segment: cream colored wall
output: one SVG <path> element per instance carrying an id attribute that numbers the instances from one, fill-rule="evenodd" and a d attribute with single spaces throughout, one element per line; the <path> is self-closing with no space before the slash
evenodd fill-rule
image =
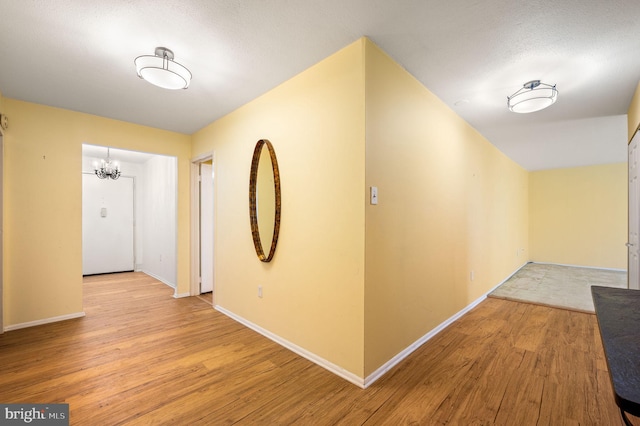
<path id="1" fill-rule="evenodd" d="M 529 238 L 538 253 L 548 231 L 540 231 L 548 206 L 555 206 L 558 195 L 544 173 L 531 175 L 506 157 L 371 42 L 363 38 L 190 137 L 136 125 L 0 97 L 2 112 L 10 117 L 10 128 L 5 137 L 4 297 L 5 326 L 81 312 L 81 143 L 87 143 L 178 156 L 178 294 L 189 292 L 189 159 L 213 151 L 216 184 L 215 299 L 217 305 L 246 319 L 363 379 L 405 348 L 491 289 L 535 254 L 529 254 Z M 278 249 L 272 264 L 259 263 L 252 244 L 248 208 L 249 171 L 254 144 L 261 138 L 270 139 L 276 149 L 282 181 L 282 224 Z M 621 165 L 599 168 L 598 173 L 619 184 Z M 638 93 L 630 109 L 630 122 L 640 123 Z M 368 205 L 368 187 L 379 187 L 379 205 Z M 609 216 L 583 199 L 578 208 L 599 211 L 599 220 Z M 579 173 L 553 177 L 561 182 L 573 181 Z M 263 298 L 257 298 L 257 286 L 263 286 Z"/>
<path id="2" fill-rule="evenodd" d="M 612 164 L 539 171 L 530 173 L 530 229 L 531 261 L 595 267 L 627 269 L 627 252 L 625 244 L 627 238 L 627 163 Z"/>
<path id="3" fill-rule="evenodd" d="M 364 80 L 363 41 L 358 41 L 193 135 L 193 157 L 214 151 L 215 193 L 215 304 L 285 339 L 359 377 L 363 375 L 364 231 Z M 271 140 L 279 163 L 282 192 L 282 219 L 278 246 L 272 263 L 263 263 L 258 260 L 252 243 L 249 219 L 249 176 L 252 154 L 256 142 L 263 138 Z M 257 296 L 258 285 L 263 287 L 263 299 Z"/>
<path id="4" fill-rule="evenodd" d="M 640 125 L 640 82 L 639 82 L 634 94 L 627 113 L 628 117 L 628 140 L 630 141 Z"/>
<path id="5" fill-rule="evenodd" d="M 82 255 L 81 192 L 82 142 L 174 156 L 178 157 L 178 293 L 187 293 L 189 286 L 189 233 L 188 212 L 190 141 L 189 136 L 46 106 L 4 98 L 3 108 L 10 121 L 10 126 L 5 135 L 4 206 L 4 327 L 82 312 Z"/>
<path id="6" fill-rule="evenodd" d="M 379 205 L 366 205 L 365 375 L 369 375 L 391 358 L 492 288 L 522 265 L 528 258 L 528 173 L 500 152 L 409 74 L 372 43 L 366 43 L 366 187 L 377 186 L 379 191 Z M 473 270 L 474 280 L 469 279 Z"/>

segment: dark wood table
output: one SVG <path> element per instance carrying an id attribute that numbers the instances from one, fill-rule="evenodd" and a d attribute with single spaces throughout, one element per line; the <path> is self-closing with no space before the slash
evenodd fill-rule
<path id="1" fill-rule="evenodd" d="M 631 425 L 625 413 L 640 417 L 640 291 L 627 289 L 592 286 L 591 291 L 598 323 L 616 403 L 619 407 L 625 424 Z"/>

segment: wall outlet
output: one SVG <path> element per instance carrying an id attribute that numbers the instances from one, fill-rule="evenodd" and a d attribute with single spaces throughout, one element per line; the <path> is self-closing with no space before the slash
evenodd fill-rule
<path id="1" fill-rule="evenodd" d="M 260 298 L 264 297 L 263 296 L 262 286 L 258 286 L 258 297 Z"/>
<path id="2" fill-rule="evenodd" d="M 473 281 L 474 281 L 475 275 L 474 271 L 472 270 L 470 273 L 470 280 Z"/>

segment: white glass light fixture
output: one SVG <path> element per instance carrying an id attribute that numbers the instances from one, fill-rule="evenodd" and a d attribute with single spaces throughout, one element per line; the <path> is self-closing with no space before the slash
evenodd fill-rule
<path id="1" fill-rule="evenodd" d="M 116 162 L 112 162 L 110 158 L 109 148 L 107 148 L 107 160 L 102 159 L 99 167 L 97 162 L 93 162 L 94 170 L 95 174 L 101 179 L 105 179 L 109 178 L 113 180 L 117 180 L 120 177 L 121 173 L 119 164 Z"/>
<path id="2" fill-rule="evenodd" d="M 174 54 L 171 50 L 164 47 L 157 47 L 155 50 L 155 55 L 144 55 L 137 57 L 134 61 L 138 76 L 152 84 L 162 88 L 174 90 L 188 88 L 192 77 L 191 72 L 184 66 L 174 61 Z"/>
<path id="3" fill-rule="evenodd" d="M 518 113 L 529 113 L 538 111 L 547 108 L 556 102 L 558 94 L 556 86 L 543 83 L 539 80 L 533 80 L 524 84 L 523 87 L 512 95 L 507 97 L 507 103 L 509 110 Z"/>

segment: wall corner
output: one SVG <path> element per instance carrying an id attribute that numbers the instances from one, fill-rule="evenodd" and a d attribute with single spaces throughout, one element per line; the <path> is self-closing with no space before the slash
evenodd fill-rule
<path id="1" fill-rule="evenodd" d="M 640 81 L 637 86 L 628 109 L 627 115 L 628 125 L 628 143 L 631 139 L 640 125 Z"/>

